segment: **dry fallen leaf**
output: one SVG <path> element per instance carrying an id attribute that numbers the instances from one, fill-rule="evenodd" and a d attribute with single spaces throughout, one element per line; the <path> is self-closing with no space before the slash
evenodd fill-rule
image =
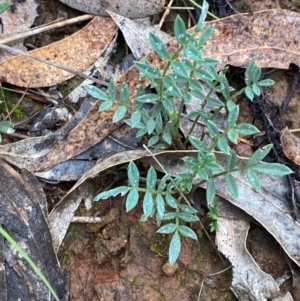
<path id="1" fill-rule="evenodd" d="M 300 165 L 300 139 L 291 133 L 288 129 L 289 128 L 285 128 L 282 132 L 280 138 L 283 150 L 284 153 L 286 157 L 293 161 L 295 164 Z"/>
<path id="2" fill-rule="evenodd" d="M 252 15 L 246 14 L 238 14 L 216 21 L 207 23 L 215 25 L 215 29 L 212 37 L 208 42 L 204 50 L 204 55 L 212 57 L 220 60 L 220 66 L 230 65 L 242 67 L 248 65 L 251 61 L 256 60 L 259 66 L 266 68 L 276 68 L 287 69 L 291 63 L 300 66 L 300 49 L 299 32 L 300 14 L 295 12 L 284 10 L 273 9 L 257 12 Z"/>
<path id="3" fill-rule="evenodd" d="M 69 6 L 78 10 L 88 13 L 97 14 L 105 16 L 109 16 L 106 11 L 109 10 L 117 13 L 123 16 L 130 18 L 141 18 L 145 17 L 159 13 L 163 10 L 165 4 L 165 0 L 126 0 L 128 1 L 120 0 L 112 0 L 108 1 L 98 0 L 84 0 L 86 1 L 78 0 L 59 0 Z"/>
<path id="4" fill-rule="evenodd" d="M 0 189 L 0 216 L 1 226 L 4 226 L 9 235 L 23 248 L 31 259 L 39 268 L 50 283 L 58 295 L 60 300 L 65 301 L 68 297 L 68 276 L 60 271 L 58 261 L 52 245 L 52 241 L 47 222 L 47 201 L 41 185 L 37 180 L 30 172 L 23 170 L 19 173 L 4 161 L 0 159 L 0 170 L 2 177 Z M 49 291 L 35 271 L 29 266 L 23 257 L 18 254 L 15 249 L 11 247 L 10 243 L 0 235 L 0 281 L 1 285 L 0 296 L 0 301 L 19 300 L 53 300 L 49 296 Z"/>
<path id="5" fill-rule="evenodd" d="M 131 20 L 108 10 L 109 15 L 111 16 L 118 26 L 122 32 L 124 37 L 134 56 L 136 60 L 140 60 L 147 55 L 152 51 L 152 47 L 149 38 L 149 33 L 152 32 L 159 36 L 164 43 L 168 41 L 171 37 L 170 35 L 152 26 L 147 26 L 142 23 L 138 23 Z"/>
<path id="6" fill-rule="evenodd" d="M 97 16 L 82 29 L 69 37 L 55 43 L 49 45 L 29 52 L 29 54 L 36 56 L 75 70 L 81 72 L 90 66 L 100 55 L 106 48 L 117 31 L 117 28 L 113 21 L 109 18 Z M 32 87 L 37 87 L 52 86 L 68 79 L 74 76 L 74 74 L 52 66 L 21 56 L 16 56 L 0 64 L 0 80 L 19 86 Z"/>
<path id="7" fill-rule="evenodd" d="M 13 1 L 13 7 L 7 10 L 1 14 L 2 34 L 0 34 L 0 38 L 2 39 L 13 34 L 14 33 L 23 32 L 29 29 L 33 24 L 35 20 L 38 16 L 37 10 L 38 6 L 37 1 L 33 0 L 29 0 L 25 1 Z M 21 40 L 16 42 L 10 43 L 10 46 L 16 49 L 25 51 L 25 48 L 23 44 L 23 40 Z M 1 50 L 0 53 L 0 63 L 13 56 L 11 53 Z"/>
<path id="8" fill-rule="evenodd" d="M 246 247 L 246 240 L 252 219 L 241 210 L 222 199 L 218 198 L 220 204 L 218 222 L 218 230 L 216 233 L 216 244 L 218 248 L 230 261 L 232 265 L 233 273 L 231 288 L 238 300 L 244 300 L 263 301 L 267 300 L 288 301 L 293 301 L 291 294 L 289 292 L 285 294 L 281 292 L 278 285 L 271 275 L 266 273 L 258 266 Z"/>

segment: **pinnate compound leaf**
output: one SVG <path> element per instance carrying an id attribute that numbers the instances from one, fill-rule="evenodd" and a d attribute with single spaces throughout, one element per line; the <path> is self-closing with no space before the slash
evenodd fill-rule
<path id="1" fill-rule="evenodd" d="M 217 137 L 219 135 L 219 131 L 217 126 L 213 121 L 209 120 L 206 123 L 207 129 L 208 127 L 209 134 L 212 138 Z"/>
<path id="2" fill-rule="evenodd" d="M 162 219 L 163 220 L 171 220 L 175 218 L 176 218 L 176 212 L 167 212 L 169 213 L 165 213 Z"/>
<path id="3" fill-rule="evenodd" d="M 139 181 L 139 171 L 137 167 L 133 161 L 131 161 L 128 165 L 128 178 L 129 182 L 132 187 L 138 187 Z"/>
<path id="4" fill-rule="evenodd" d="M 139 198 L 139 194 L 137 190 L 136 189 L 132 189 L 128 194 L 126 200 L 126 212 L 127 212 L 133 209 L 137 205 Z"/>
<path id="5" fill-rule="evenodd" d="M 169 234 L 175 231 L 177 227 L 176 224 L 172 223 L 168 223 L 170 224 L 167 224 L 163 226 L 157 230 L 157 233 L 165 234 Z"/>
<path id="6" fill-rule="evenodd" d="M 116 98 L 117 92 L 117 88 L 115 83 L 114 80 L 112 80 L 109 82 L 108 89 L 108 94 L 109 98 L 113 100 L 114 99 Z"/>
<path id="7" fill-rule="evenodd" d="M 293 173 L 293 171 L 288 167 L 282 164 L 278 163 L 260 163 L 258 164 L 253 166 L 252 169 L 253 170 L 258 172 L 263 173 L 270 175 L 277 176 L 282 176 L 287 175 Z"/>
<path id="8" fill-rule="evenodd" d="M 154 119 L 152 118 L 150 118 L 146 123 L 146 125 L 147 131 L 149 135 L 152 134 L 155 129 L 156 125 L 156 123 Z"/>
<path id="9" fill-rule="evenodd" d="M 195 208 L 190 205 L 184 204 L 180 204 L 179 206 L 182 211 L 186 213 L 195 214 L 199 212 L 195 209 Z"/>
<path id="10" fill-rule="evenodd" d="M 161 219 L 163 218 L 165 211 L 165 203 L 162 195 L 158 194 L 156 196 L 156 205 L 158 218 Z"/>
<path id="11" fill-rule="evenodd" d="M 153 204 L 153 197 L 151 193 L 147 191 L 144 196 L 143 203 L 143 211 L 146 219 L 148 217 L 152 214 Z"/>
<path id="12" fill-rule="evenodd" d="M 150 79 L 159 79 L 161 76 L 160 72 L 158 68 L 159 67 L 154 67 L 148 64 L 141 62 L 135 62 L 134 64 L 135 66 L 142 74 Z"/>
<path id="13" fill-rule="evenodd" d="M 193 136 L 191 136 L 190 135 L 189 140 L 193 147 L 194 147 L 198 150 L 202 152 L 206 151 L 207 150 L 207 146 L 201 141 L 200 140 L 200 139 Z"/>
<path id="14" fill-rule="evenodd" d="M 229 191 L 234 198 L 237 198 L 239 194 L 238 190 L 238 186 L 236 181 L 234 177 L 229 173 L 230 174 L 226 174 L 225 181 L 226 179 L 226 185 Z"/>
<path id="15" fill-rule="evenodd" d="M 230 152 L 230 148 L 228 144 L 227 139 L 224 137 L 223 137 L 219 139 L 218 138 L 217 145 L 221 152 L 222 151 L 224 153 L 229 154 Z"/>
<path id="16" fill-rule="evenodd" d="M 256 172 L 251 169 L 248 169 L 247 172 L 247 177 L 249 182 L 254 189 L 255 191 L 260 192 L 261 192 L 261 184 L 260 180 L 257 175 Z"/>
<path id="17" fill-rule="evenodd" d="M 233 150 L 231 150 L 230 156 L 227 163 L 227 168 L 229 171 L 233 169 L 236 165 L 237 163 L 237 156 L 235 151 Z"/>
<path id="18" fill-rule="evenodd" d="M 250 98 L 251 102 L 254 98 L 254 94 L 251 88 L 252 87 L 246 87 L 245 92 L 246 95 L 249 100 Z"/>
<path id="19" fill-rule="evenodd" d="M 159 98 L 160 97 L 156 94 L 151 94 L 151 93 L 149 94 L 145 94 L 140 96 L 136 98 L 136 101 L 143 103 L 150 102 L 154 102 L 158 100 Z"/>
<path id="20" fill-rule="evenodd" d="M 178 233 L 178 231 L 176 231 L 174 235 L 172 237 L 169 248 L 169 262 L 171 266 L 175 263 L 178 258 L 181 248 L 181 244 L 180 237 Z"/>
<path id="21" fill-rule="evenodd" d="M 245 136 L 252 135 L 260 132 L 259 131 L 255 126 L 254 126 L 250 124 L 246 123 L 240 123 L 234 127 L 234 130 L 238 133 Z"/>
<path id="22" fill-rule="evenodd" d="M 239 108 L 240 107 L 236 106 L 231 110 L 230 110 L 228 115 L 227 122 L 229 127 L 233 126 L 236 122 L 238 118 L 239 114 Z"/>
<path id="23" fill-rule="evenodd" d="M 265 79 L 260 81 L 257 83 L 257 84 L 262 87 L 266 87 L 274 85 L 275 82 L 273 80 L 269 79 Z"/>
<path id="24" fill-rule="evenodd" d="M 121 194 L 121 196 L 124 196 L 129 191 L 129 187 L 125 186 L 121 186 L 107 191 L 105 191 L 97 195 L 94 199 L 94 201 L 99 201 L 101 199 L 106 199 L 110 197 L 114 197 L 119 194 Z"/>
<path id="25" fill-rule="evenodd" d="M 177 202 L 175 198 L 170 194 L 167 194 L 165 198 L 168 205 L 171 207 L 175 209 L 177 208 Z"/>
<path id="26" fill-rule="evenodd" d="M 213 179 L 210 179 L 207 184 L 206 193 L 206 198 L 208 207 L 209 206 L 211 205 L 214 199 L 216 194 L 216 190 L 215 183 Z"/>
<path id="27" fill-rule="evenodd" d="M 130 119 L 125 122 L 132 127 L 133 128 L 134 128 L 140 123 L 141 119 L 141 111 L 137 110 L 138 111 L 133 112 L 131 115 Z"/>
<path id="28" fill-rule="evenodd" d="M 247 163 L 247 166 L 250 166 L 256 164 L 266 157 L 267 155 L 271 150 L 273 146 L 274 145 L 270 144 L 265 146 L 261 149 L 256 150 L 252 156 L 249 159 Z"/>
<path id="29" fill-rule="evenodd" d="M 183 212 L 180 212 L 178 216 L 181 220 L 183 220 L 187 222 L 194 222 L 199 220 L 200 219 L 196 216 L 195 215 Z"/>
<path id="30" fill-rule="evenodd" d="M 208 12 L 209 6 L 207 2 L 208 1 L 203 1 L 202 7 L 201 14 L 199 18 L 198 22 L 195 28 L 195 31 L 198 32 L 202 30 L 205 24 L 205 20 Z"/>
<path id="31" fill-rule="evenodd" d="M 157 179 L 157 175 L 155 169 L 151 166 L 147 173 L 146 183 L 147 187 L 147 189 L 153 189 L 155 187 Z"/>
<path id="32" fill-rule="evenodd" d="M 178 228 L 179 232 L 184 236 L 191 238 L 195 240 L 197 240 L 197 236 L 194 231 L 190 228 L 186 226 L 182 225 L 181 224 Z"/>
<path id="33" fill-rule="evenodd" d="M 183 44 L 186 40 L 187 36 L 185 24 L 181 18 L 180 16 L 177 16 L 174 22 L 174 32 L 175 36 L 180 44 Z"/>
<path id="34" fill-rule="evenodd" d="M 127 83 L 123 82 L 121 86 L 120 97 L 121 102 L 123 103 L 127 103 L 129 100 L 130 95 L 129 88 Z"/>
<path id="35" fill-rule="evenodd" d="M 152 32 L 150 32 L 149 37 L 150 42 L 154 51 L 162 58 L 166 60 L 167 60 L 171 57 L 170 56 L 165 46 L 163 41 L 155 34 Z"/>
<path id="36" fill-rule="evenodd" d="M 124 118 L 125 115 L 127 111 L 127 107 L 125 106 L 119 106 L 116 110 L 113 117 L 113 122 L 117 122 Z"/>
<path id="37" fill-rule="evenodd" d="M 174 73 L 183 78 L 189 78 L 189 76 L 186 66 L 180 61 L 172 61 L 171 64 L 172 68 L 174 72 Z"/>
<path id="38" fill-rule="evenodd" d="M 83 85 L 84 89 L 93 97 L 97 99 L 104 100 L 102 101 L 107 101 L 109 99 L 107 94 L 100 89 L 94 86 L 90 85 Z"/>

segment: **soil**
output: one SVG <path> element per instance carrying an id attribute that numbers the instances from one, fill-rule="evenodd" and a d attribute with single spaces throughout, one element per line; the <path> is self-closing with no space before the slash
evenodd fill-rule
<path id="1" fill-rule="evenodd" d="M 205 235 L 209 230 L 209 221 L 206 216 L 199 217 L 201 222 L 190 225 L 198 236 L 198 240 L 183 239 L 181 251 L 177 264 L 172 267 L 168 267 L 168 249 L 170 236 L 156 234 L 157 226 L 155 221 L 150 219 L 144 223 L 139 221 L 143 211 L 139 206 L 126 214 L 122 198 L 115 198 L 95 203 L 91 211 L 86 210 L 83 204 L 78 211 L 78 215 L 103 217 L 105 221 L 101 224 L 72 224 L 59 251 L 59 257 L 62 267 L 70 271 L 70 300 L 77 301 L 108 301 L 112 300 L 167 301 L 232 301 L 237 300 L 230 290 L 231 278 L 231 271 L 230 264 L 217 250 L 214 244 L 214 234 Z M 271 235 L 261 227 L 254 225 L 250 229 L 247 241 L 247 247 L 261 269 L 276 279 L 282 276 L 289 268 L 285 260 L 283 251 Z M 237 0 L 230 2 L 238 11 L 257 11 L 262 9 L 281 8 L 299 10 L 297 1 L 266 1 Z M 38 22 L 45 23 L 56 19 L 60 10 L 67 11 L 69 17 L 75 16 L 81 13 L 69 8 L 57 0 L 41 1 L 41 17 Z M 268 91 L 274 100 L 281 102 L 285 97 L 290 82 L 289 71 L 277 71 L 271 76 L 276 82 L 275 88 Z M 55 33 L 47 33 L 30 40 L 39 47 L 62 37 L 79 28 L 74 26 Z M 289 114 L 288 118 L 295 127 L 299 127 L 299 115 L 296 103 L 297 96 L 300 92 L 298 88 L 295 94 L 290 109 L 295 111 L 293 117 Z M 55 186 L 48 184 L 53 188 L 51 193 L 47 190 L 49 200 L 58 200 L 58 194 L 52 191 L 61 189 L 59 185 Z M 283 283 L 284 290 L 292 290 L 291 279 Z M 28 110 L 28 103 L 24 110 Z"/>

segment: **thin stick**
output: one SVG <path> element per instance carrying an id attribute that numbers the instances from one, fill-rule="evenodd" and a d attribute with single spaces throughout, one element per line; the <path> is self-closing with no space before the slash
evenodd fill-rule
<path id="1" fill-rule="evenodd" d="M 104 222 L 104 218 L 100 217 L 86 216 L 74 216 L 71 221 L 71 223 L 89 223 L 87 224 L 96 223 L 102 223 Z"/>
<path id="2" fill-rule="evenodd" d="M 0 44 L 6 44 L 15 41 L 19 40 L 47 31 L 63 27 L 74 24 L 94 18 L 94 15 L 91 15 L 88 14 L 81 16 L 60 22 L 58 22 L 54 24 L 44 25 L 19 33 L 9 35 L 4 38 L 0 39 Z"/>
<path id="3" fill-rule="evenodd" d="M 197 298 L 198 301 L 200 300 L 200 298 L 202 292 L 204 281 L 204 280 L 203 278 L 200 289 L 198 296 L 198 300 Z"/>
<path id="4" fill-rule="evenodd" d="M 170 12 L 170 8 L 174 0 L 170 0 L 170 1 L 165 11 L 164 12 L 163 16 L 162 17 L 159 24 L 158 23 L 158 28 L 159 30 L 162 26 L 164 22 L 166 17 L 169 13 Z"/>
<path id="5" fill-rule="evenodd" d="M 152 157 L 160 167 L 162 169 L 165 174 L 169 174 L 162 165 L 157 159 L 154 154 L 150 151 L 146 145 L 143 145 L 144 148 L 150 153 Z M 186 197 L 181 191 L 174 181 L 173 180 L 171 176 L 170 179 L 175 188 L 177 189 L 179 193 L 187 203 L 188 204 L 190 205 L 190 203 Z"/>
<path id="6" fill-rule="evenodd" d="M 212 276 L 220 274 L 226 271 L 231 268 L 233 267 L 231 266 L 230 266 L 226 268 L 225 269 L 215 273 L 210 274 L 207 276 Z"/>
<path id="7" fill-rule="evenodd" d="M 168 7 L 164 7 L 164 9 L 169 9 L 170 10 L 174 9 L 179 10 L 194 10 L 194 7 L 173 7 L 175 6 L 171 7 L 167 6 Z"/>
<path id="8" fill-rule="evenodd" d="M 94 82 L 104 86 L 108 86 L 108 82 L 107 84 L 106 82 L 95 78 L 84 74 L 75 70 L 61 65 L 47 60 L 30 54 L 16 49 L 14 49 L 6 45 L 0 44 L 0 49 L 3 49 L 10 52 L 11 53 L 17 55 L 21 55 L 26 57 L 40 62 L 51 66 L 57 68 L 64 70 L 68 72 L 76 75 L 83 78 L 88 79 Z"/>

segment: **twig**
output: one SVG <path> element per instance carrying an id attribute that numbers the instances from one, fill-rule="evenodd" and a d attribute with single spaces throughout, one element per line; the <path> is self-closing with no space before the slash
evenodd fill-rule
<path id="1" fill-rule="evenodd" d="M 160 167 L 163 171 L 165 174 L 169 174 L 162 165 L 157 159 L 153 153 L 152 153 L 146 145 L 143 145 L 144 148 L 150 153 L 152 157 Z M 191 204 L 190 203 L 186 197 L 181 191 L 172 178 L 171 176 L 170 179 L 170 180 L 179 193 L 183 198 L 186 202 L 187 204 Z"/>
<path id="2" fill-rule="evenodd" d="M 200 298 L 202 292 L 204 281 L 204 280 L 203 278 L 200 289 L 198 296 L 198 300 L 197 298 L 198 301 L 200 300 Z"/>
<path id="3" fill-rule="evenodd" d="M 164 12 L 164 13 L 158 25 L 158 29 L 160 29 L 162 26 L 164 22 L 166 17 L 169 13 L 170 12 L 170 8 L 174 0 L 170 0 L 170 1 Z"/>
<path id="4" fill-rule="evenodd" d="M 100 217 L 86 216 L 74 216 L 71 221 L 73 223 L 90 223 L 88 224 L 95 223 L 102 223 L 104 222 L 104 218 Z"/>
<path id="5" fill-rule="evenodd" d="M 9 35 L 1 39 L 0 40 L 0 44 L 6 44 L 15 41 L 19 40 L 47 31 L 59 28 L 78 23 L 84 21 L 89 20 L 95 17 L 94 15 L 90 15 L 86 14 L 86 15 L 81 16 L 53 24 L 48 25 L 44 25 L 19 33 Z"/>

